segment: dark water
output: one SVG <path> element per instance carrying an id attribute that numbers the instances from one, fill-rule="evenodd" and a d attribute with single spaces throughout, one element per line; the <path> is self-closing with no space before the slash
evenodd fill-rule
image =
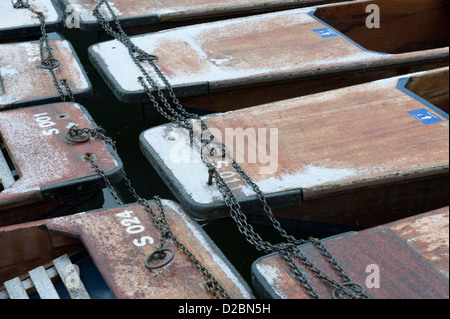
<path id="1" fill-rule="evenodd" d="M 75 29 L 66 29 L 60 32 L 64 37 L 72 43 L 88 75 L 93 87 L 93 99 L 89 102 L 83 104 L 99 126 L 103 127 L 116 142 L 119 155 L 124 164 L 124 168 L 133 185 L 141 197 L 149 199 L 156 195 L 166 199 L 177 200 L 141 152 L 139 142 L 139 135 L 144 131 L 152 127 L 166 123 L 165 119 L 151 107 L 138 104 L 126 104 L 117 100 L 90 62 L 88 58 L 87 50 L 89 46 L 101 41 L 110 40 L 105 35 L 95 32 L 85 32 Z M 198 221 L 202 227 L 245 280 L 252 288 L 251 275 L 251 264 L 263 254 L 259 252 L 247 242 L 231 219 L 212 221 Z M 104 191 L 82 206 L 75 208 L 73 212 L 77 212 L 105 208 L 117 207 L 108 191 Z M 256 225 L 255 228 L 263 238 L 274 243 L 281 240 L 270 227 Z M 122 182 L 115 186 L 124 203 L 134 203 L 135 201 Z M 289 232 L 298 238 L 306 238 L 310 236 L 323 237 L 330 234 L 318 233 Z"/>

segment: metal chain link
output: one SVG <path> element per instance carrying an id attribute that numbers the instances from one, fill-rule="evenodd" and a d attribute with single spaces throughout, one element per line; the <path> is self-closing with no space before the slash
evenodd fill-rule
<path id="1" fill-rule="evenodd" d="M 165 251 L 170 251 L 172 254 L 172 259 L 175 253 L 171 249 L 163 247 L 167 241 L 171 241 L 187 258 L 205 279 L 206 287 L 209 292 L 216 298 L 223 298 L 230 299 L 229 295 L 224 288 L 201 262 L 197 258 L 178 238 L 173 232 L 169 222 L 166 216 L 165 211 L 159 196 L 153 196 L 159 211 L 159 216 L 144 198 L 140 197 L 124 171 L 123 174 L 123 179 L 129 191 L 136 201 L 145 208 L 150 215 L 152 223 L 157 227 L 160 236 L 158 249 L 147 258 L 147 262 L 150 257 L 157 257 L 160 259 L 165 259 Z M 117 151 L 116 143 L 108 136 L 103 128 L 99 127 L 94 129 L 84 128 L 80 129 L 75 125 L 70 127 L 66 137 L 69 142 L 76 143 L 82 143 L 86 142 L 91 138 L 96 138 L 108 143 L 116 153 Z M 120 205 L 123 205 L 123 202 L 118 195 L 108 178 L 106 173 L 96 162 L 92 153 L 86 153 L 85 157 L 104 180 L 106 187 L 111 194 L 115 202 Z M 160 268 L 168 263 L 163 263 L 155 267 L 149 267 L 146 261 L 147 267 L 151 269 Z"/>
<path id="2" fill-rule="evenodd" d="M 250 243 L 258 249 L 267 253 L 272 252 L 279 252 L 286 260 L 291 267 L 297 279 L 313 298 L 320 298 L 303 272 L 295 262 L 292 254 L 296 257 L 318 277 L 325 283 L 334 288 L 333 295 L 339 298 L 349 298 L 362 299 L 368 298 L 362 286 L 353 282 L 350 276 L 348 276 L 338 262 L 318 239 L 314 238 L 303 240 L 296 239 L 284 230 L 279 222 L 274 216 L 263 193 L 260 189 L 233 158 L 228 151 L 224 143 L 216 139 L 199 115 L 187 112 L 177 98 L 167 78 L 155 63 L 156 57 L 145 52 L 137 47 L 123 30 L 117 18 L 107 0 L 99 0 L 94 10 L 94 15 L 107 33 L 127 47 L 132 59 L 143 75 L 137 78 L 155 107 L 165 118 L 188 130 L 190 134 L 191 144 L 193 144 L 194 120 L 199 121 L 202 130 L 200 139 L 202 159 L 210 172 L 215 172 L 216 184 L 223 197 L 225 204 L 230 210 L 230 214 L 240 231 Z M 261 204 L 264 211 L 274 227 L 287 242 L 285 243 L 273 244 L 263 240 L 248 221 L 239 204 L 233 192 L 224 180 L 214 165 L 208 158 L 203 156 L 203 150 L 205 146 L 213 142 L 221 145 L 222 156 L 230 161 L 233 168 L 246 183 L 251 186 Z M 312 243 L 328 261 L 345 282 L 342 284 L 326 275 L 303 255 L 298 245 Z M 165 85 L 172 102 L 176 106 L 177 110 L 172 107 L 155 81 L 142 65 L 145 62 L 150 64 L 157 76 Z M 118 31 L 114 31 L 99 10 L 102 5 L 106 6 L 116 26 Z M 154 96 L 150 86 L 156 93 L 161 101 L 170 114 L 163 110 Z M 139 59 L 135 54 L 152 57 L 147 59 Z M 145 82 L 145 80 L 149 83 L 150 88 Z"/>
<path id="3" fill-rule="evenodd" d="M 14 9 L 26 9 L 36 15 L 39 20 L 40 24 L 40 28 L 41 34 L 39 46 L 40 48 L 40 68 L 48 70 L 52 78 L 53 83 L 57 90 L 60 97 L 63 102 L 67 101 L 63 88 L 65 89 L 68 95 L 70 102 L 74 102 L 74 98 L 73 93 L 68 83 L 67 79 L 58 80 L 55 70 L 60 66 L 60 61 L 54 57 L 52 52 L 53 48 L 49 45 L 49 41 L 48 36 L 46 29 L 46 21 L 44 13 L 36 10 L 28 2 L 28 0 L 11 0 Z M 58 83 L 61 82 L 62 86 Z"/>

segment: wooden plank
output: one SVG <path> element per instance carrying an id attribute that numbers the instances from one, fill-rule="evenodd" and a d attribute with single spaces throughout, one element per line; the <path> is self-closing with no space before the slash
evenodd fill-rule
<path id="1" fill-rule="evenodd" d="M 0 57 L 0 73 L 2 76 L 3 94 L 0 94 L 0 111 L 7 109 L 56 102 L 60 102 L 61 98 L 49 71 L 40 67 L 40 57 L 39 40 L 23 42 L 0 44 L 0 50 L 2 54 Z M 77 55 L 71 44 L 55 33 L 49 34 L 50 46 L 55 48 L 52 52 L 55 58 L 60 61 L 60 65 L 55 71 L 58 80 L 66 79 L 73 93 L 74 97 L 77 102 L 84 102 L 89 98 L 92 90 L 91 84 Z"/>
<path id="2" fill-rule="evenodd" d="M 372 37 L 371 30 L 365 27 L 366 12 L 364 8 L 372 2 L 353 1 L 345 4 L 334 4 L 286 11 L 191 26 L 137 36 L 132 39 L 143 50 L 159 57 L 156 63 L 166 76 L 185 106 L 212 111 L 225 111 L 269 102 L 289 97 L 299 96 L 340 87 L 343 83 L 350 85 L 411 72 L 448 65 L 449 48 L 436 39 L 434 48 L 384 54 L 384 47 L 367 49 L 319 19 L 313 12 L 324 9 L 344 11 L 348 8 L 357 8 L 361 13 L 356 20 L 350 13 L 344 18 L 356 25 L 362 25 L 359 29 L 368 38 Z M 115 41 L 107 41 L 89 47 L 90 59 L 118 98 L 125 102 L 150 102 L 138 80 L 142 73 L 129 56 L 127 49 Z M 435 0 L 422 1 L 416 0 L 389 6 L 381 17 L 401 24 L 407 16 L 419 6 L 419 15 L 433 14 L 432 19 L 444 25 L 448 17 L 444 10 L 447 5 Z M 153 76 L 161 87 L 165 87 L 147 64 L 143 67 Z M 324 29 L 330 30 L 333 36 L 322 38 L 317 32 Z M 389 37 L 376 37 L 375 43 L 391 42 Z M 411 39 L 420 49 L 426 38 Z M 427 28 L 423 31 L 436 34 L 436 30 Z M 404 38 L 408 38 L 409 33 L 402 28 Z M 384 6 L 393 1 L 379 1 Z M 442 39 L 446 39 L 446 33 L 442 31 Z M 397 25 L 388 28 L 399 29 Z M 248 91 L 252 96 L 246 97 Z M 404 25 L 409 25 L 409 19 Z"/>
<path id="3" fill-rule="evenodd" d="M 369 209 L 375 203 L 380 203 L 375 216 L 382 215 L 384 204 L 401 213 L 411 209 L 408 198 L 414 196 L 405 189 L 396 187 L 404 183 L 431 181 L 421 190 L 430 197 L 424 202 L 444 204 L 448 201 L 448 194 L 440 183 L 448 178 L 448 116 L 438 109 L 418 100 L 403 89 L 397 88 L 402 78 L 397 77 L 370 83 L 236 111 L 204 117 L 205 121 L 219 140 L 225 143 L 234 158 L 266 195 L 275 208 L 289 207 L 299 219 L 327 221 L 321 214 L 328 215 L 340 208 L 333 203 L 340 203 L 344 208 L 339 220 L 362 226 L 357 222 L 365 217 L 353 215 L 352 205 L 356 202 L 361 203 L 360 208 Z M 141 143 L 144 153 L 189 212 L 200 218 L 217 218 L 229 216 L 217 187 L 207 185 L 208 171 L 200 158 L 200 145 L 195 145 L 191 159 L 189 132 L 175 125 L 169 124 L 147 130 L 141 135 Z M 254 212 L 258 206 L 250 186 L 234 172 L 229 161 L 213 155 L 212 160 L 248 213 Z M 437 123 L 426 125 L 409 113 L 426 108 Z M 255 162 L 249 159 L 247 145 L 256 155 L 262 149 L 268 158 L 258 157 Z M 407 209 L 396 204 L 403 195 Z M 305 205 L 316 200 L 319 204 L 309 209 Z M 445 68 L 433 72 L 445 74 L 449 70 Z M 194 140 L 199 143 L 200 133 L 194 135 Z M 346 202 L 334 198 L 345 195 Z M 424 72 L 406 77 L 420 77 Z M 237 149 L 238 137 L 243 141 Z M 265 139 L 257 135 L 263 131 Z M 377 194 L 384 194 L 378 199 Z"/>
<path id="4" fill-rule="evenodd" d="M 58 294 L 53 284 L 48 276 L 46 271 L 44 267 L 41 266 L 34 269 L 29 272 L 30 277 L 41 299 L 60 299 Z"/>
<path id="5" fill-rule="evenodd" d="M 74 266 L 66 254 L 53 260 L 54 265 L 64 284 L 68 292 L 72 299 L 91 299 L 79 275 Z"/>
<path id="6" fill-rule="evenodd" d="M 449 293 L 448 278 L 442 268 L 442 260 L 446 261 L 448 270 L 448 231 L 441 231 L 448 228 L 448 207 L 439 210 L 398 221 L 393 223 L 354 233 L 350 233 L 322 240 L 324 244 L 353 280 L 363 285 L 370 298 L 379 299 L 440 299 L 448 298 Z M 258 259 L 251 268 L 255 279 L 255 286 L 259 293 L 265 297 L 295 299 L 293 298 L 307 299 L 311 297 L 289 273 L 289 266 L 279 254 L 273 254 Z M 318 250 L 310 245 L 299 246 L 303 253 L 324 272 L 334 278 L 339 277 Z M 323 298 L 330 298 L 332 290 L 321 282 L 308 270 L 308 278 Z M 447 251 L 445 255 L 441 255 L 442 251 Z M 412 239 L 417 238 L 416 242 Z"/>
<path id="7" fill-rule="evenodd" d="M 40 34 L 40 21 L 35 14 L 26 9 L 17 9 L 13 7 L 12 1 L 2 1 L 0 4 L 0 12 L 2 12 L 2 18 L 0 22 L 0 40 L 22 37 L 36 35 Z M 43 13 L 46 20 L 46 28 L 47 32 L 53 32 L 63 27 L 63 18 L 60 12 L 56 8 L 55 2 L 52 0 L 41 0 L 39 1 L 28 1 L 32 8 Z"/>
<path id="8" fill-rule="evenodd" d="M 0 149 L 0 182 L 3 186 L 5 189 L 11 186 L 15 181 L 14 177 L 4 156 L 2 151 Z"/>
<path id="9" fill-rule="evenodd" d="M 4 283 L 5 287 L 10 299 L 29 299 L 28 295 L 23 285 L 21 280 L 17 277 L 14 278 Z"/>
<path id="10" fill-rule="evenodd" d="M 160 28 L 174 27 L 183 24 L 191 24 L 198 23 L 205 20 L 209 21 L 226 17 L 230 17 L 295 8 L 332 2 L 330 0 L 304 0 L 300 1 L 292 0 L 278 0 L 274 1 L 266 0 L 231 0 L 218 2 L 209 0 L 202 0 L 186 1 L 182 2 L 174 0 L 162 1 L 140 0 L 116 0 L 110 3 L 115 13 L 119 18 L 124 27 L 129 27 L 155 25 L 160 26 Z M 63 0 L 61 4 L 62 8 L 66 8 L 70 5 L 68 11 L 70 12 L 75 9 L 80 16 L 80 28 L 83 30 L 97 30 L 100 28 L 95 17 L 93 16 L 92 11 L 97 4 L 95 3 L 87 3 L 82 0 Z M 108 19 L 112 18 L 109 13 L 103 5 L 100 12 Z M 334 0 L 333 2 L 338 2 L 343 0 Z"/>
<path id="11" fill-rule="evenodd" d="M 122 164 L 116 152 L 102 141 L 98 139 L 92 139 L 82 144 L 67 143 L 65 136 L 68 132 L 68 128 L 75 124 L 82 128 L 93 128 L 97 126 L 85 108 L 75 103 L 60 103 L 5 111 L 0 112 L 0 130 L 4 141 L 20 177 L 13 185 L 0 193 L 0 215 L 4 213 L 14 215 L 14 210 L 27 205 L 58 201 L 93 192 L 104 187 L 104 181 L 86 161 L 84 157 L 86 153 L 93 153 L 96 157 L 96 161 L 107 173 L 112 182 L 118 182 L 122 175 Z M 34 209 L 22 211 L 22 218 L 28 214 L 35 213 Z M 41 213 L 45 212 L 45 207 L 41 207 Z M 3 221 L 0 217 L 0 225 L 4 225 Z"/>

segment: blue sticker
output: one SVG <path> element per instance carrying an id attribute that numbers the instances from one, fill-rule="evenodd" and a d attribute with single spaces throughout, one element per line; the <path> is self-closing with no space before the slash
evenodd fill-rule
<path id="1" fill-rule="evenodd" d="M 339 36 L 328 28 L 321 28 L 319 29 L 313 29 L 313 33 L 314 32 L 323 38 L 330 38 Z"/>
<path id="2" fill-rule="evenodd" d="M 408 113 L 418 120 L 426 125 L 442 122 L 443 122 L 443 120 L 432 113 L 428 110 L 426 109 L 421 109 L 417 110 L 411 111 L 406 112 Z"/>

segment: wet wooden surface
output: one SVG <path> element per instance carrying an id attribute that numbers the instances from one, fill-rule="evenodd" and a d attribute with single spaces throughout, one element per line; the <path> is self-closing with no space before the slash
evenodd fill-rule
<path id="1" fill-rule="evenodd" d="M 74 103 L 59 103 L 0 112 L 0 131 L 8 153 L 19 176 L 16 181 L 0 193 L 0 215 L 4 213 L 14 215 L 14 208 L 47 201 L 53 201 L 101 189 L 104 183 L 89 163 L 87 163 L 84 156 L 87 151 L 94 154 L 96 161 L 114 181 L 122 166 L 118 158 L 101 140 L 93 139 L 83 144 L 72 144 L 67 142 L 65 137 L 70 126 L 77 124 L 79 128 L 93 128 L 94 124 L 85 109 Z M 1 216 L 2 224 L 9 219 L 5 216 Z"/>
<path id="2" fill-rule="evenodd" d="M 309 220 L 317 218 L 325 222 L 320 216 L 325 208 L 332 209 L 335 201 L 332 196 L 339 194 L 348 194 L 343 202 L 337 201 L 345 207 L 353 205 L 352 197 L 359 203 L 368 207 L 374 203 L 392 205 L 396 198 L 411 196 L 404 190 L 396 189 L 396 185 L 417 180 L 436 180 L 430 183 L 423 181 L 415 186 L 433 199 L 434 195 L 448 201 L 444 186 L 439 184 L 448 180 L 448 120 L 430 109 L 431 114 L 436 117 L 437 123 L 426 125 L 407 112 L 427 108 L 424 104 L 397 88 L 399 78 L 392 78 L 371 83 L 328 92 L 205 117 L 205 121 L 215 136 L 224 141 L 234 158 L 267 196 L 276 197 L 291 192 L 300 191 L 302 200 L 293 198 L 277 205 L 295 207 L 291 217 L 296 214 Z M 197 157 L 189 161 L 189 137 L 186 130 L 167 125 L 148 130 L 143 135 L 143 149 L 148 149 L 147 156 L 165 178 L 178 198 L 190 204 L 194 214 L 196 208 L 211 207 L 222 202 L 222 197 L 215 187 L 207 185 L 208 173 L 204 164 L 200 161 L 198 147 L 194 152 Z M 218 155 L 212 158 L 225 180 L 240 200 L 248 200 L 253 194 L 250 188 L 233 170 L 229 162 Z M 314 200 L 321 203 L 313 209 L 304 211 L 304 205 Z M 256 155 L 257 161 L 250 160 L 247 144 Z M 384 193 L 378 199 L 374 188 L 381 189 Z M 258 156 L 260 148 L 265 151 L 266 158 Z M 433 72 L 447 74 L 449 69 L 441 69 Z M 245 143 L 238 148 L 238 140 L 249 139 Z M 346 216 L 346 222 L 352 221 L 352 216 Z M 230 132 L 230 128 L 240 128 L 241 132 L 234 130 Z M 234 140 L 229 139 L 231 133 L 235 134 Z M 257 135 L 261 128 L 264 135 Z M 271 133 L 274 141 L 269 142 Z"/>
<path id="3" fill-rule="evenodd" d="M 449 295 L 448 279 L 449 223 L 449 209 L 448 207 L 356 233 L 351 233 L 323 240 L 324 244 L 354 281 L 364 285 L 369 296 L 376 299 L 433 299 L 438 298 L 447 299 Z M 297 298 L 302 299 L 310 298 L 306 291 L 289 275 L 289 266 L 277 253 L 260 259 L 254 265 L 252 271 L 255 279 L 259 281 L 260 293 L 265 294 L 270 293 L 271 297 L 291 299 Z M 325 273 L 337 279 L 338 276 L 319 252 L 309 244 L 301 247 L 302 252 Z M 327 287 L 308 270 L 308 277 L 323 298 L 331 298 L 331 289 Z M 375 266 L 379 269 L 379 287 L 373 277 Z"/>
<path id="4" fill-rule="evenodd" d="M 40 240 L 34 243 L 35 250 L 41 249 L 40 262 L 45 262 L 45 256 L 53 256 L 59 248 L 73 249 L 69 238 L 74 238 L 72 244 L 81 240 L 105 281 L 116 298 L 146 299 L 175 299 L 179 298 L 194 299 L 211 298 L 211 294 L 204 290 L 205 279 L 186 257 L 170 241 L 164 246 L 175 250 L 175 257 L 166 267 L 151 271 L 146 268 L 145 263 L 146 258 L 159 247 L 159 230 L 152 224 L 149 213 L 141 206 L 134 204 L 103 211 L 91 212 L 26 224 L 0 228 L 0 244 L 14 243 L 15 249 L 9 249 L 6 255 L 0 256 L 0 278 L 5 280 L 9 276 L 17 276 L 17 268 L 24 269 L 26 265 L 25 260 L 29 260 L 30 264 L 36 264 L 32 257 L 36 252 L 27 250 L 32 236 L 40 234 Z M 197 224 L 186 215 L 178 204 L 164 200 L 163 205 L 172 230 L 179 239 L 224 287 L 231 298 L 252 298 L 251 292 L 241 278 Z M 159 216 L 159 211 L 155 203 L 151 201 L 151 206 Z M 55 240 L 45 240 L 46 236 L 55 237 Z"/>
<path id="5" fill-rule="evenodd" d="M 175 87 L 179 97 L 185 105 L 192 108 L 216 111 L 229 110 L 285 98 L 338 87 L 343 80 L 348 85 L 449 64 L 448 63 L 448 47 L 436 47 L 425 50 L 387 54 L 368 50 L 356 44 L 321 21 L 313 15 L 314 10 L 320 6 L 285 11 L 186 27 L 134 37 L 133 41 L 144 50 L 159 57 L 157 64 Z M 90 54 L 94 64 L 119 98 L 125 102 L 146 101 L 142 88 L 137 79 L 141 74 L 130 58 L 126 49 L 114 40 L 92 46 Z M 324 38 L 316 32 L 327 27 L 333 36 Z M 254 102 L 249 98 L 240 99 L 248 92 L 257 98 Z M 344 4 L 324 5 L 334 7 L 345 8 Z M 367 37 L 370 29 L 365 28 Z M 150 66 L 143 66 L 150 72 Z M 275 85 L 275 89 L 270 89 L 270 85 Z M 360 24 L 366 25 L 363 19 Z M 398 11 L 394 16 L 401 15 Z"/>
<path id="6" fill-rule="evenodd" d="M 0 72 L 1 76 L 0 85 L 0 110 L 8 109 L 18 107 L 62 101 L 49 71 L 40 67 L 40 50 L 39 41 L 27 41 L 18 43 L 0 44 Z M 52 52 L 54 57 L 60 61 L 60 65 L 55 71 L 56 76 L 59 81 L 66 78 L 75 97 L 75 100 L 80 102 L 85 101 L 90 97 L 91 91 L 91 85 L 77 56 L 70 43 L 53 33 L 51 36 L 50 46 L 54 48 Z"/>

